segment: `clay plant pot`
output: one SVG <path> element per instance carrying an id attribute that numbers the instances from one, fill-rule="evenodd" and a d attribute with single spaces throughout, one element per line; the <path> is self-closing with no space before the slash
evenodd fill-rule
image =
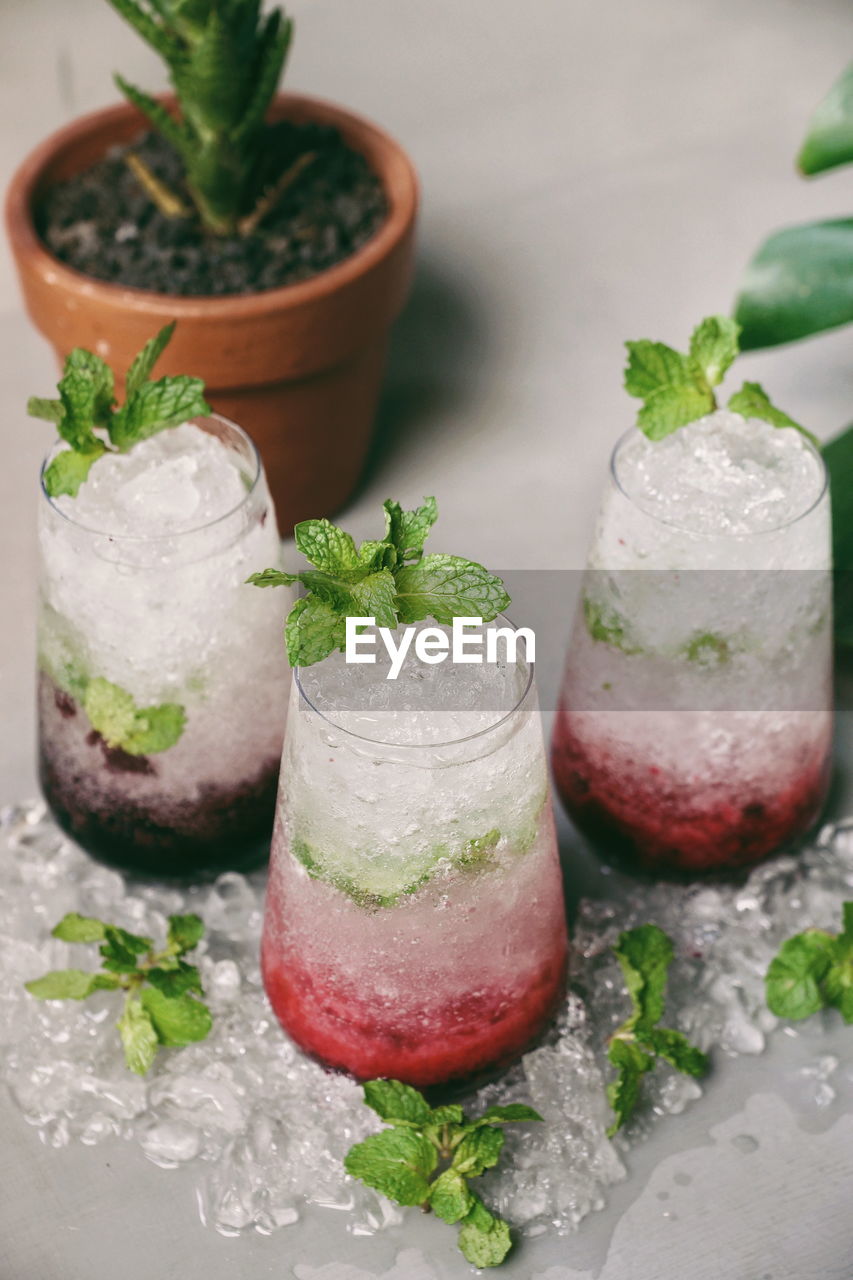
<path id="1" fill-rule="evenodd" d="M 301 519 L 336 512 L 352 494 L 364 465 L 381 383 L 390 326 L 405 301 L 411 279 L 418 190 L 413 166 L 400 146 L 375 126 L 336 105 L 288 92 L 276 97 L 269 118 L 333 125 L 352 149 L 361 153 L 382 181 L 390 212 L 377 234 L 349 258 L 305 282 L 246 295 L 207 297 L 179 297 L 101 282 L 68 267 L 52 255 L 36 233 L 33 211 L 46 187 L 91 166 L 116 144 L 126 143 L 146 127 L 144 118 L 127 103 L 85 115 L 48 137 L 23 162 L 10 184 L 6 205 L 7 229 L 28 313 L 39 330 L 52 344 L 60 361 L 77 345 L 97 351 L 122 375 L 141 346 L 163 324 L 177 319 L 175 336 L 157 368 L 160 374 L 188 373 L 204 378 L 213 409 L 245 427 L 260 446 L 283 533 Z"/>

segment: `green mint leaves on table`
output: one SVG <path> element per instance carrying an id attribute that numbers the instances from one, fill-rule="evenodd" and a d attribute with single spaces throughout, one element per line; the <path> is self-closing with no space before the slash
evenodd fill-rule
<path id="1" fill-rule="evenodd" d="M 52 935 L 68 943 L 98 944 L 103 966 L 98 973 L 74 969 L 52 971 L 24 985 L 31 995 L 44 1000 L 83 999 L 99 990 L 122 990 L 125 1000 L 118 1025 L 128 1069 L 142 1076 L 148 1071 L 160 1046 L 180 1047 L 206 1038 L 212 1026 L 211 1012 L 199 998 L 203 993 L 198 968 L 182 958 L 196 947 L 205 932 L 202 920 L 195 914 L 169 916 L 166 947 L 155 952 L 153 940 L 92 918 L 70 912 L 53 928 Z"/>
<path id="2" fill-rule="evenodd" d="M 629 394 L 643 401 L 636 424 L 650 440 L 661 440 L 684 425 L 708 415 L 719 407 L 714 388 L 720 385 L 739 352 L 740 325 L 725 315 L 705 318 L 694 330 L 687 355 L 662 343 L 645 340 L 627 342 L 628 356 L 624 385 Z M 794 427 L 815 444 L 815 438 L 786 414 L 774 407 L 759 384 L 747 382 L 728 401 L 728 409 L 743 416 L 762 419 L 778 427 Z"/>
<path id="3" fill-rule="evenodd" d="M 186 723 L 186 712 L 180 704 L 167 703 L 138 709 L 132 696 L 122 688 L 100 677 L 88 681 L 82 701 L 83 709 L 91 724 L 110 748 L 118 748 L 131 755 L 141 756 L 159 753 L 170 749 L 181 737 Z"/>
<path id="4" fill-rule="evenodd" d="M 535 1110 L 521 1104 L 491 1107 L 479 1119 L 469 1122 L 458 1104 L 431 1108 L 421 1093 L 400 1081 L 379 1079 L 364 1084 L 365 1101 L 389 1127 L 353 1146 L 344 1160 L 346 1171 L 398 1204 L 430 1210 L 448 1224 L 460 1226 L 458 1242 L 464 1257 L 479 1268 L 498 1266 L 512 1247 L 509 1224 L 491 1213 L 467 1183 L 498 1163 L 505 1139 L 499 1125 L 543 1120 Z"/>
<path id="5" fill-rule="evenodd" d="M 248 582 L 260 588 L 301 583 L 308 593 L 294 604 L 285 623 L 285 642 L 291 666 L 313 665 L 344 645 L 346 617 L 375 617 L 377 626 L 391 628 L 433 617 L 439 624 L 450 624 L 455 617 L 481 617 L 485 623 L 494 619 L 510 602 L 502 581 L 476 562 L 447 554 L 424 554 L 424 543 L 438 515 L 436 500 L 429 496 L 417 510 L 407 512 L 391 499 L 384 503 L 385 531 L 383 539 L 362 542 L 358 548 L 350 535 L 324 519 L 306 520 L 294 529 L 296 546 L 314 568 L 293 575 L 273 568 L 252 574 Z"/>
<path id="6" fill-rule="evenodd" d="M 690 1043 L 681 1032 L 657 1026 L 664 1014 L 668 970 L 674 954 L 672 940 L 655 924 L 647 924 L 622 933 L 614 950 L 623 972 L 632 1007 L 631 1016 L 609 1037 L 608 1058 L 619 1074 L 606 1088 L 615 1117 L 607 1134 L 612 1137 L 632 1114 L 638 1099 L 643 1076 L 655 1066 L 659 1057 L 680 1071 L 694 1077 L 704 1076 L 709 1066 L 708 1056 Z"/>
<path id="7" fill-rule="evenodd" d="M 765 980 L 766 999 L 769 1009 L 778 1017 L 796 1020 L 804 1019 L 824 1008 L 831 1007 L 838 1010 L 846 1023 L 853 1023 L 853 902 L 844 902 L 842 929 L 838 935 L 816 929 L 808 929 L 786 940 L 768 968 Z"/>
<path id="8" fill-rule="evenodd" d="M 54 423 L 69 448 L 55 456 L 44 473 L 44 486 L 49 496 L 76 496 L 93 463 L 109 451 L 127 452 L 133 445 L 167 428 L 176 426 L 193 417 L 210 413 L 201 379 L 182 375 L 151 380 L 153 368 L 174 333 L 175 323 L 167 325 L 136 355 L 126 380 L 125 404 L 115 407 L 115 374 L 102 358 L 82 348 L 75 348 L 66 359 L 57 400 L 32 397 L 28 403 L 28 414 Z"/>

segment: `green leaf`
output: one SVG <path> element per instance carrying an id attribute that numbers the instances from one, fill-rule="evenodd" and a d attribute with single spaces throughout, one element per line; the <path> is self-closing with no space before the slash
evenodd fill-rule
<path id="1" fill-rule="evenodd" d="M 99 949 L 106 969 L 116 973 L 136 973 L 139 968 L 139 956 L 149 952 L 153 944 L 151 939 L 135 935 L 114 925 L 105 925 L 105 940 Z"/>
<path id="2" fill-rule="evenodd" d="M 101 677 L 97 677 L 89 681 L 83 701 L 83 709 L 93 728 L 101 735 L 108 746 L 117 747 L 130 735 L 135 725 L 136 713 L 135 703 L 131 695 L 121 688 Z"/>
<path id="3" fill-rule="evenodd" d="M 150 123 L 187 163 L 192 154 L 193 139 L 188 130 L 172 116 L 165 106 L 156 99 L 131 84 L 117 73 L 113 79 L 121 93 L 141 112 L 145 115 Z M 117 0 L 108 0 L 115 5 Z"/>
<path id="4" fill-rule="evenodd" d="M 169 915 L 168 921 L 168 942 L 178 953 L 182 954 L 195 948 L 205 934 L 205 925 L 201 918 L 195 913 Z"/>
<path id="5" fill-rule="evenodd" d="M 512 1123 L 543 1122 L 543 1117 L 531 1107 L 521 1104 L 509 1104 L 502 1106 L 493 1106 L 488 1108 L 479 1119 L 478 1123 Z"/>
<path id="6" fill-rule="evenodd" d="M 186 715 L 183 707 L 178 704 L 165 703 L 161 705 L 142 709 L 136 712 L 132 729 L 122 740 L 120 744 L 123 750 L 132 755 L 148 755 L 160 753 L 169 749 L 179 741 L 186 725 Z"/>
<path id="7" fill-rule="evenodd" d="M 66 412 L 60 399 L 48 399 L 34 396 L 29 398 L 27 405 L 27 411 L 29 416 L 44 420 L 58 425 Z"/>
<path id="8" fill-rule="evenodd" d="M 806 137 L 798 157 L 799 168 L 805 175 L 813 175 L 841 165 L 853 162 L 853 63 L 846 69 L 814 112 L 809 123 Z"/>
<path id="9" fill-rule="evenodd" d="M 276 568 L 269 568 L 262 571 L 255 572 L 246 579 L 246 583 L 260 588 L 275 587 L 294 584 L 298 579 L 298 575 L 288 573 Z"/>
<path id="10" fill-rule="evenodd" d="M 77 913 L 73 912 L 65 915 L 58 923 L 51 932 L 53 937 L 72 943 L 83 943 L 100 942 L 105 938 L 105 926 L 103 922 L 95 918 L 81 916 Z"/>
<path id="11" fill-rule="evenodd" d="M 638 414 L 637 425 L 650 440 L 656 441 L 665 438 L 679 428 L 712 413 L 716 405 L 711 389 L 694 384 L 679 384 L 662 387 L 650 395 Z"/>
<path id="12" fill-rule="evenodd" d="M 147 987 L 142 990 L 141 1001 L 156 1032 L 159 1042 L 167 1046 L 179 1047 L 205 1039 L 209 1033 L 212 1025 L 212 1019 L 209 1008 L 187 992 L 173 997 L 156 987 Z"/>
<path id="13" fill-rule="evenodd" d="M 429 1179 L 436 1167 L 438 1157 L 435 1147 L 422 1135 L 411 1129 L 400 1127 L 381 1131 L 353 1147 L 346 1156 L 344 1163 L 347 1172 L 401 1205 L 421 1205 L 429 1199 Z"/>
<path id="14" fill-rule="evenodd" d="M 474 1129 L 466 1135 L 456 1149 L 453 1157 L 452 1168 L 466 1177 L 478 1177 L 487 1169 L 493 1167 L 498 1163 L 505 1139 L 504 1133 L 499 1129 L 488 1125 Z"/>
<path id="15" fill-rule="evenodd" d="M 654 1067 L 654 1057 L 646 1053 L 636 1042 L 616 1036 L 608 1045 L 608 1059 L 617 1069 L 617 1078 L 607 1085 L 607 1098 L 614 1112 L 614 1119 L 607 1131 L 608 1136 L 612 1137 L 633 1113 L 638 1099 L 643 1075 Z"/>
<path id="16" fill-rule="evenodd" d="M 461 1106 L 457 1104 L 445 1104 L 431 1110 L 429 1116 L 429 1126 L 437 1128 L 443 1125 L 461 1125 L 464 1121 L 464 1114 Z"/>
<path id="17" fill-rule="evenodd" d="M 617 945 L 613 949 L 623 971 L 628 992 L 635 1009 L 625 1026 L 631 1027 L 650 1027 L 663 1016 L 668 969 L 673 957 L 673 944 L 665 932 L 655 924 L 646 924 L 621 934 Z"/>
<path id="18" fill-rule="evenodd" d="M 740 326 L 730 317 L 719 315 L 705 318 L 693 332 L 690 344 L 690 357 L 701 370 L 707 383 L 712 387 L 721 383 L 727 371 L 738 355 Z"/>
<path id="19" fill-rule="evenodd" d="M 709 1068 L 709 1060 L 706 1054 L 690 1043 L 686 1036 L 675 1030 L 663 1028 L 652 1028 L 641 1032 L 643 1046 L 651 1049 L 657 1056 L 662 1058 L 680 1072 L 695 1077 L 705 1076 Z"/>
<path id="20" fill-rule="evenodd" d="M 396 1080 L 377 1079 L 366 1082 L 363 1087 L 365 1102 L 386 1122 L 392 1124 L 402 1123 L 420 1126 L 433 1118 L 433 1114 L 428 1104 L 421 1093 L 412 1087 Z"/>
<path id="21" fill-rule="evenodd" d="M 434 1213 L 451 1226 L 464 1217 L 472 1209 L 473 1197 L 462 1174 L 451 1168 L 444 1171 L 431 1185 L 429 1196 L 429 1202 Z"/>
<path id="22" fill-rule="evenodd" d="M 834 941 L 831 952 L 831 962 L 822 983 L 822 993 L 827 1003 L 840 1011 L 846 1023 L 853 1022 L 853 938 L 845 932 Z M 845 915 L 850 904 L 845 904 Z"/>
<path id="23" fill-rule="evenodd" d="M 842 932 L 843 936 L 853 942 L 853 901 L 848 901 L 843 903 L 843 921 Z"/>
<path id="24" fill-rule="evenodd" d="M 345 644 L 345 620 L 332 606 L 315 596 L 308 596 L 297 601 L 290 611 L 285 626 L 285 640 L 290 666 L 308 666 L 320 661 Z"/>
<path id="25" fill-rule="evenodd" d="M 130 1070 L 139 1075 L 144 1075 L 153 1063 L 158 1047 L 158 1038 L 150 1017 L 137 999 L 131 999 L 126 1002 L 122 1016 L 117 1024 L 124 1049 L 126 1063 Z"/>
<path id="26" fill-rule="evenodd" d="M 97 990 L 111 988 L 118 985 L 118 979 L 105 974 L 100 974 L 73 969 L 51 971 L 39 978 L 26 983 L 25 987 L 31 995 L 41 999 L 56 1000 L 69 999 L 82 1000 Z"/>
<path id="27" fill-rule="evenodd" d="M 491 574 L 481 565 L 457 556 L 434 554 L 425 556 L 418 563 L 404 567 L 396 575 L 397 605 L 400 623 L 412 623 L 432 616 L 439 624 L 450 624 L 454 617 L 482 617 L 484 623 L 493 620 L 511 602 L 501 579 Z"/>
<path id="28" fill-rule="evenodd" d="M 77 416 L 79 429 L 85 433 L 83 438 L 88 440 L 93 425 L 104 427 L 108 425 L 114 401 L 114 377 L 112 369 L 100 356 L 84 348 L 74 348 L 65 361 L 63 375 L 59 385 L 60 395 L 65 411 L 63 423 L 71 416 Z M 71 436 L 64 437 L 71 442 Z"/>
<path id="29" fill-rule="evenodd" d="M 817 438 L 785 413 L 774 406 L 760 384 L 752 382 L 745 382 L 740 390 L 731 396 L 728 403 L 728 408 L 746 418 L 756 418 L 768 422 L 777 428 L 793 428 L 805 436 L 816 448 L 820 447 Z"/>
<path id="30" fill-rule="evenodd" d="M 174 321 L 164 326 L 154 337 L 152 337 L 134 359 L 131 366 L 126 379 L 126 398 L 131 399 L 148 379 L 154 367 L 173 336 L 175 325 Z"/>
<path id="31" fill-rule="evenodd" d="M 95 440 L 94 444 L 85 452 L 68 449 L 56 454 L 46 468 L 44 474 L 44 487 L 49 497 L 56 497 L 62 495 L 76 497 L 80 487 L 87 479 L 92 465 L 107 451 L 102 442 Z"/>
<path id="32" fill-rule="evenodd" d="M 297 548 L 316 568 L 331 573 L 344 568 L 354 569 L 362 567 L 353 538 L 326 519 L 311 519 L 297 524 L 294 529 L 294 538 Z"/>
<path id="33" fill-rule="evenodd" d="M 123 452 L 135 444 L 165 429 L 179 425 L 192 418 L 211 414 L 211 410 L 204 397 L 204 384 L 201 379 L 183 376 L 165 377 L 153 382 L 143 383 L 138 389 L 113 416 L 109 431 L 112 443 Z"/>
<path id="34" fill-rule="evenodd" d="M 797 1020 L 810 1016 L 823 1007 L 824 999 L 819 987 L 833 960 L 833 939 L 825 932 L 812 929 L 803 932 L 787 940 L 769 966 L 765 980 L 765 990 L 768 1008 L 779 1017 Z"/>
<path id="35" fill-rule="evenodd" d="M 586 595 L 583 600 L 583 608 L 585 624 L 592 640 L 610 645 L 626 654 L 642 653 L 642 649 L 636 645 L 630 636 L 629 621 L 610 604 L 596 601 Z"/>
<path id="36" fill-rule="evenodd" d="M 510 1231 L 508 1224 L 490 1213 L 476 1194 L 472 1193 L 473 1205 L 463 1222 L 458 1241 L 461 1252 L 472 1265 L 482 1268 L 500 1265 L 508 1254 L 512 1246 Z"/>
<path id="37" fill-rule="evenodd" d="M 628 361 L 624 377 L 625 390 L 631 395 L 645 400 L 660 390 L 678 385 L 691 387 L 695 385 L 695 372 L 688 358 L 665 344 L 647 340 L 627 341 Z"/>
<path id="38" fill-rule="evenodd" d="M 835 219 L 788 228 L 773 234 L 755 255 L 748 267 L 734 314 L 742 327 L 741 345 L 744 350 L 766 347 L 792 341 L 845 324 L 853 321 L 853 219 Z"/>
<path id="39" fill-rule="evenodd" d="M 425 497 L 423 505 L 412 511 L 405 511 L 398 502 L 387 500 L 384 504 L 386 520 L 386 538 L 394 547 L 401 562 L 406 559 L 421 557 L 425 541 L 438 517 L 437 503 L 434 497 Z"/>
<path id="40" fill-rule="evenodd" d="M 183 961 L 179 961 L 176 968 L 167 968 L 156 967 L 147 971 L 147 978 L 151 985 L 165 996 L 173 999 L 188 992 L 194 992 L 199 995 L 203 995 L 203 991 L 198 968 Z"/>

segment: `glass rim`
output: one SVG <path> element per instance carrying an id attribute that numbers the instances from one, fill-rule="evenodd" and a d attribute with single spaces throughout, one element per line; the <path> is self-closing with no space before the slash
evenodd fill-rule
<path id="1" fill-rule="evenodd" d="M 357 733 L 340 724 L 315 705 L 306 692 L 301 679 L 302 667 L 293 667 L 293 675 L 300 697 L 313 713 L 337 731 L 345 734 L 351 739 L 378 747 L 383 747 L 406 752 L 436 750 L 469 743 L 493 733 L 515 716 L 528 698 L 533 687 L 535 675 L 535 661 L 530 661 L 525 658 L 524 662 L 527 668 L 527 676 L 523 689 L 511 708 L 501 713 L 495 721 L 470 734 L 440 741 L 418 742 L 393 742 Z M 490 622 L 504 621 L 516 632 L 520 629 L 506 614 L 500 614 Z M 433 621 L 431 625 L 441 625 Z"/>
<path id="2" fill-rule="evenodd" d="M 713 538 L 739 541 L 760 537 L 790 528 L 811 514 L 824 498 L 829 486 L 829 473 L 820 450 L 801 432 L 797 433 L 806 449 L 811 453 L 819 465 L 822 483 L 813 501 L 795 515 L 771 526 L 742 533 L 737 533 L 726 529 L 710 532 L 693 529 L 683 523 L 665 518 L 650 511 L 623 485 L 618 473 L 618 457 L 621 451 L 639 429 L 635 425 L 624 431 L 619 437 L 611 452 L 609 466 L 610 476 L 618 491 L 635 507 L 652 521 L 696 538 L 706 539 Z"/>
<path id="3" fill-rule="evenodd" d="M 190 417 L 185 422 L 195 426 L 202 421 L 219 423 L 234 431 L 248 447 L 249 458 L 253 467 L 253 473 L 251 481 L 240 501 L 223 513 L 196 525 L 169 533 L 141 534 L 112 532 L 108 529 L 96 528 L 75 519 L 74 515 L 61 509 L 45 487 L 45 471 L 57 452 L 57 444 L 52 447 L 42 461 L 39 476 L 41 495 L 55 513 L 73 527 L 84 533 L 100 537 L 105 537 L 121 545 L 136 544 L 158 544 L 202 533 L 226 521 L 243 509 L 255 493 L 263 472 L 263 465 L 258 447 L 247 431 L 234 421 L 216 412 Z"/>

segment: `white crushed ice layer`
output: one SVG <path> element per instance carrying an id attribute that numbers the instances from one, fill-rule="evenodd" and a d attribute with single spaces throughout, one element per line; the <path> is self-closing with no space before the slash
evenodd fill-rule
<path id="1" fill-rule="evenodd" d="M 307 1060 L 283 1035 L 262 992 L 257 958 L 264 876 L 222 875 L 214 884 L 183 889 L 133 882 L 89 859 L 56 828 L 40 803 L 0 809 L 0 1058 L 3 1078 L 20 1110 L 46 1143 L 58 1147 L 75 1140 L 90 1146 L 115 1136 L 138 1143 L 150 1160 L 165 1168 L 196 1162 L 202 1218 L 223 1233 L 268 1232 L 296 1222 L 306 1202 L 347 1212 L 350 1231 L 365 1235 L 402 1221 L 402 1211 L 344 1174 L 341 1161 L 349 1146 L 379 1127 L 355 1083 Z M 572 1231 L 588 1213 L 603 1206 L 608 1186 L 625 1176 L 619 1153 L 642 1137 L 661 1114 L 679 1112 L 702 1093 L 702 1086 L 662 1065 L 645 1080 L 642 1111 L 615 1144 L 608 1141 L 603 1043 L 628 1010 L 620 973 L 609 949 L 621 929 L 652 920 L 670 933 L 676 944 L 666 1019 L 704 1047 L 720 1046 L 729 1054 L 760 1053 L 776 1021 L 763 1005 L 763 975 L 781 940 L 809 925 L 837 929 L 842 901 L 853 891 L 853 819 L 829 827 L 797 858 L 785 856 L 758 867 L 741 886 L 630 884 L 620 901 L 583 903 L 574 929 L 572 989 L 553 1036 L 500 1081 L 484 1087 L 465 1104 L 473 1115 L 495 1101 L 526 1100 L 543 1113 L 545 1125 L 507 1127 L 507 1160 L 480 1182 L 484 1198 L 525 1234 Z M 114 1025 L 119 1012 L 114 993 L 100 993 L 84 1002 L 40 1002 L 21 985 L 51 968 L 95 965 L 95 948 L 71 946 L 50 937 L 50 928 L 70 909 L 161 938 L 170 912 L 198 911 L 208 931 L 197 953 L 215 1028 L 207 1041 L 179 1050 L 162 1050 L 146 1079 L 127 1072 Z M 824 1054 L 802 1073 L 816 1108 L 830 1105 L 836 1059 Z"/>

